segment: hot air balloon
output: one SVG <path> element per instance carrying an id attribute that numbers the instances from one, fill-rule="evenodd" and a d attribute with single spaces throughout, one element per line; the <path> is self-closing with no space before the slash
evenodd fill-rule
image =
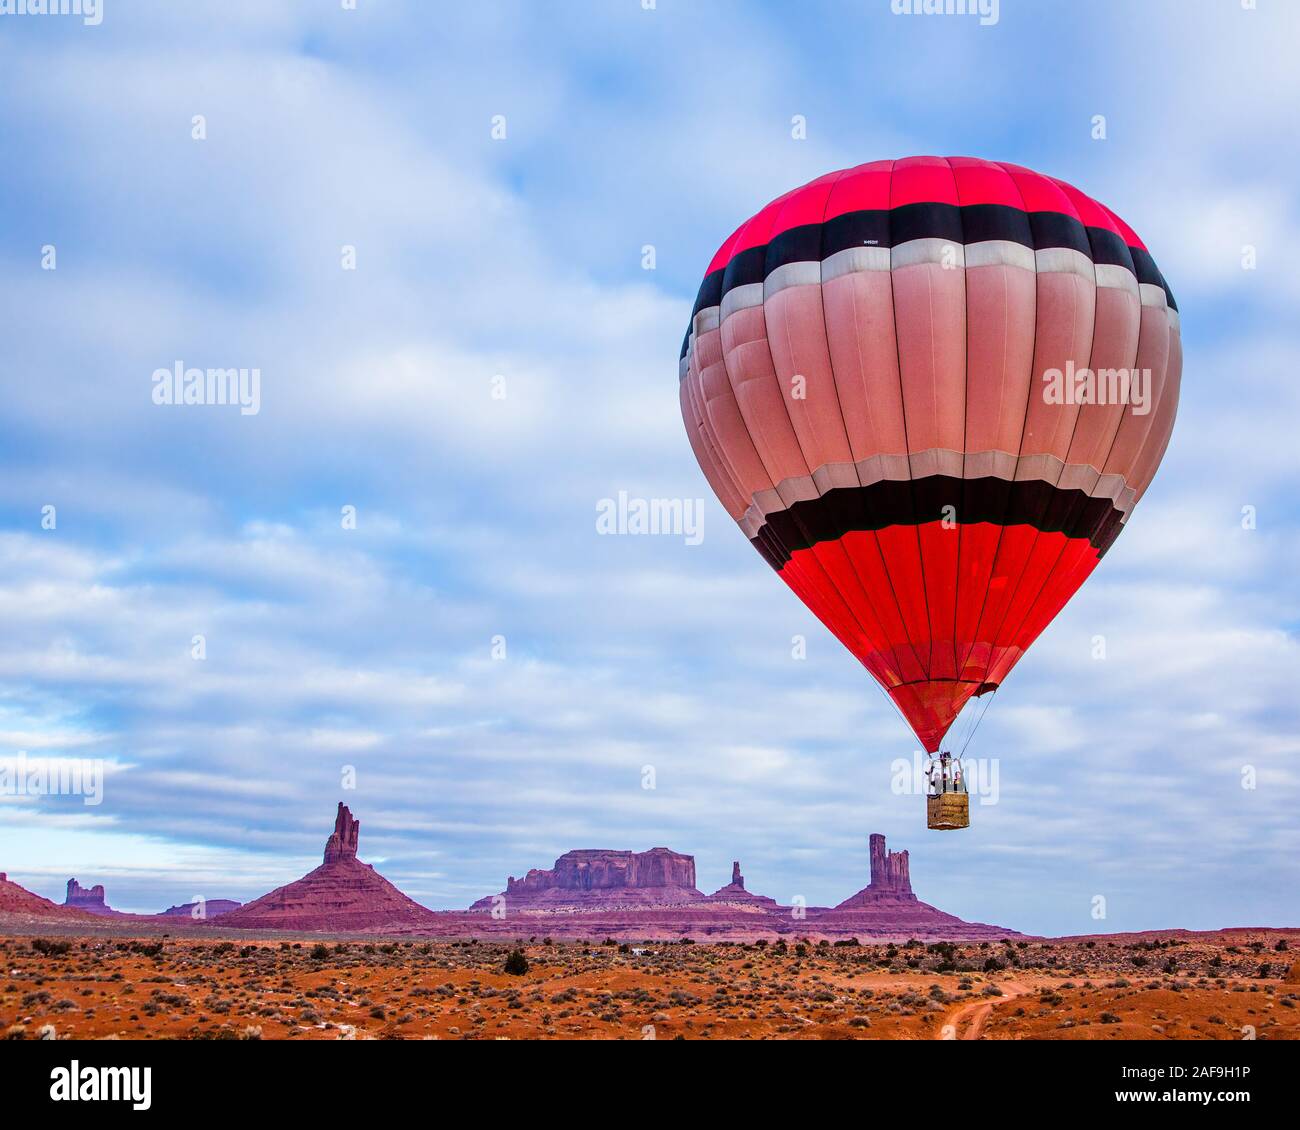
<path id="1" fill-rule="evenodd" d="M 696 301 L 680 359 L 680 405 L 693 452 L 717 497 L 772 568 L 881 685 L 926 750 L 934 755 L 968 699 L 994 691 L 1104 556 L 1150 484 L 1169 441 L 1178 401 L 1181 355 L 1178 308 L 1150 253 L 1134 231 L 1109 209 L 1065 182 L 1013 165 L 972 158 L 915 157 L 874 162 L 825 175 L 775 200 L 741 225 L 713 256 Z M 962 802 L 931 804 L 932 826 L 965 826 Z"/>

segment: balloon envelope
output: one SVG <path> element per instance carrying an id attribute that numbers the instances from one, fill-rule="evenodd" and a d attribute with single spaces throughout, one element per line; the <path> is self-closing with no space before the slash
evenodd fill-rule
<path id="1" fill-rule="evenodd" d="M 1143 242 L 1116 214 L 1068 184 L 1017 166 L 970 158 L 916 157 L 868 164 L 828 174 L 775 200 L 739 227 L 714 255 L 699 293 L 679 363 L 681 408 L 694 454 L 717 496 L 768 563 L 885 688 L 926 748 L 933 752 L 967 699 L 996 687 L 1093 570 L 1151 482 L 1173 430 L 1181 367 L 1178 312 L 1171 293 Z"/>

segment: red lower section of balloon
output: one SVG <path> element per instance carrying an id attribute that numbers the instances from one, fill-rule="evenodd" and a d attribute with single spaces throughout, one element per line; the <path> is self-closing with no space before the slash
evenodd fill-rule
<path id="1" fill-rule="evenodd" d="M 1042 532 L 1029 525 L 1002 527 L 986 523 L 951 526 L 935 522 L 856 532 L 794 552 L 779 575 L 886 689 L 926 749 L 934 752 L 964 704 L 984 684 L 998 685 L 1097 565 L 1097 550 L 1087 539 Z"/>

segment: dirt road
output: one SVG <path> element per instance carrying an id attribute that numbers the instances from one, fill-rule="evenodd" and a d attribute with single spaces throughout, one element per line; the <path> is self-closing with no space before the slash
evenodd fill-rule
<path id="1" fill-rule="evenodd" d="M 961 1005 L 945 1016 L 936 1038 L 947 1039 L 976 1040 L 980 1038 L 985 1023 L 995 1004 L 1032 992 L 1032 987 L 1020 982 L 1007 981 L 999 984 L 1003 996 L 977 1000 Z"/>

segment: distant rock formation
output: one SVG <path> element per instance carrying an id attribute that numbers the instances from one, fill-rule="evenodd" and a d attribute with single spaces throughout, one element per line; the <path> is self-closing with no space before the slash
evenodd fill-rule
<path id="1" fill-rule="evenodd" d="M 92 918 L 87 912 L 78 908 L 61 905 L 44 898 L 9 880 L 6 873 L 0 871 L 0 914 L 15 916 L 25 919 L 78 919 L 89 922 Z"/>
<path id="2" fill-rule="evenodd" d="M 511 879 L 503 895 L 477 901 L 469 913 L 436 915 L 440 937 L 517 937 L 523 928 L 520 919 L 526 915 L 527 931 L 565 939 L 673 940 L 689 937 L 697 941 L 755 941 L 761 939 L 857 939 L 863 943 L 916 939 L 923 942 L 1004 940 L 1023 936 L 1012 930 L 963 920 L 919 900 L 912 890 L 908 852 L 888 852 L 884 835 L 869 836 L 870 885 L 835 907 L 785 906 L 747 891 L 739 862 L 733 862 L 731 882 L 713 894 L 672 904 L 644 899 L 645 892 L 626 886 L 627 878 L 641 874 L 631 864 L 633 852 L 569 852 L 547 871 L 531 871 L 523 880 Z M 501 914 L 474 913 L 491 909 Z"/>
<path id="3" fill-rule="evenodd" d="M 559 857 L 551 869 L 531 869 L 521 880 L 509 876 L 506 890 L 497 896 L 488 896 L 472 904 L 471 910 L 491 910 L 503 897 L 507 913 L 513 910 L 671 906 L 699 903 L 705 897 L 696 888 L 694 856 L 681 854 L 660 846 L 641 853 L 623 850 L 587 849 L 570 851 Z"/>
<path id="4" fill-rule="evenodd" d="M 323 860 L 325 864 L 356 858 L 359 839 L 359 821 L 353 818 L 349 809 L 339 802 L 336 817 L 335 829 L 328 839 L 325 847 Z"/>
<path id="5" fill-rule="evenodd" d="M 342 932 L 425 926 L 436 919 L 433 913 L 407 897 L 372 868 L 356 859 L 360 823 L 353 818 L 348 808 L 339 802 L 334 831 L 326 842 L 323 864 L 305 876 L 219 917 L 222 929 L 235 928 Z"/>
<path id="6" fill-rule="evenodd" d="M 239 908 L 242 904 L 238 901 L 222 899 L 212 899 L 203 901 L 201 915 L 196 915 L 195 910 L 199 903 L 195 902 L 173 906 L 162 912 L 163 917 L 187 917 L 193 920 L 209 920 Z"/>
<path id="7" fill-rule="evenodd" d="M 103 917 L 173 932 L 286 930 L 337 936 L 360 933 L 409 938 L 516 938 L 536 932 L 559 939 L 746 941 L 777 938 L 950 941 L 998 940 L 1022 935 L 996 926 L 967 922 L 919 900 L 911 888 L 908 852 L 889 852 L 882 834 L 869 837 L 870 884 L 834 908 L 803 905 L 789 907 L 747 890 L 739 861 L 733 863 L 731 882 L 707 897 L 696 888 L 695 858 L 660 846 L 643 852 L 620 850 L 580 850 L 563 853 L 551 868 L 530 870 L 523 878 L 510 877 L 503 894 L 478 900 L 468 911 L 434 912 L 420 906 L 358 858 L 359 823 L 341 802 L 319 866 L 303 877 L 241 907 L 232 900 L 208 900 L 203 919 L 191 918 L 192 902 L 156 915 L 127 915 L 108 909 L 102 887 L 82 888 L 75 879 L 68 882 L 68 905 L 58 906 L 0 877 L 0 921 L 36 922 L 76 916 L 92 930 L 110 926 Z"/>
<path id="8" fill-rule="evenodd" d="M 766 896 L 756 895 L 746 890 L 739 861 L 733 861 L 733 865 L 731 882 L 708 896 L 708 901 L 732 905 L 768 908 L 778 908 L 776 900 Z"/>
<path id="9" fill-rule="evenodd" d="M 996 940 L 1020 935 L 999 927 L 965 921 L 919 900 L 911 889 L 908 852 L 887 852 L 885 836 L 873 833 L 868 840 L 871 880 L 868 886 L 830 910 L 824 911 L 808 910 L 808 926 L 826 933 L 855 936 L 862 940 L 901 936 L 927 940 Z"/>
<path id="10" fill-rule="evenodd" d="M 64 906 L 73 907 L 100 916 L 111 916 L 116 913 L 105 903 L 105 889 L 102 884 L 84 889 L 75 878 L 69 878 L 67 886 Z"/>
<path id="11" fill-rule="evenodd" d="M 837 910 L 846 910 L 861 906 L 877 904 L 883 901 L 908 902 L 914 903 L 918 901 L 911 887 L 908 851 L 892 852 L 887 851 L 885 835 L 876 833 L 869 836 L 870 884 L 834 908 Z"/>

